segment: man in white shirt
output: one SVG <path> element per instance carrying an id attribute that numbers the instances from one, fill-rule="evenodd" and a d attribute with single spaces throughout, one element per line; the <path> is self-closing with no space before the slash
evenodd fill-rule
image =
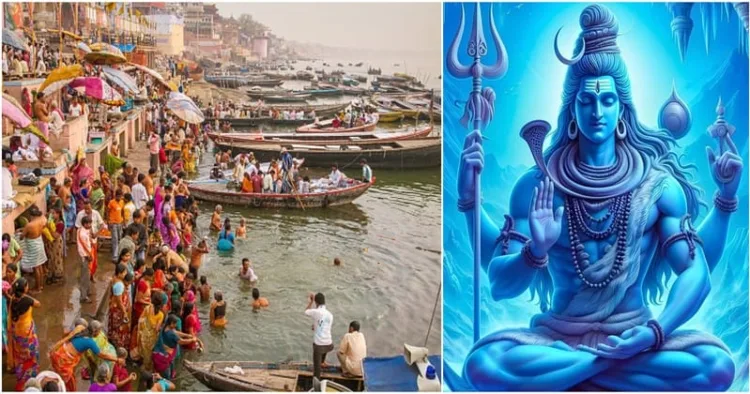
<path id="1" fill-rule="evenodd" d="M 330 183 L 335 187 L 339 187 L 338 186 L 342 178 L 341 172 L 338 169 L 337 165 L 335 163 L 332 167 L 332 170 L 328 178 L 329 178 Z"/>
<path id="2" fill-rule="evenodd" d="M 104 223 L 103 219 L 98 211 L 92 209 L 92 206 L 90 200 L 86 200 L 84 204 L 84 209 L 77 214 L 75 226 L 79 229 L 83 227 L 82 223 L 82 219 L 87 216 L 91 219 L 91 233 L 94 238 L 99 233 L 102 228 L 106 228 L 106 224 Z"/>
<path id="3" fill-rule="evenodd" d="M 310 292 L 307 306 L 305 312 L 306 315 L 311 317 L 314 322 L 312 327 L 314 332 L 313 351 L 314 377 L 320 379 L 322 367 L 327 367 L 325 360 L 327 353 L 334 350 L 331 334 L 331 329 L 333 321 L 333 315 L 326 309 L 325 302 L 325 296 L 321 293 L 314 294 Z"/>
<path id="4" fill-rule="evenodd" d="M 366 342 L 363 334 L 360 331 L 360 325 L 358 321 L 352 321 L 349 326 L 348 332 L 342 339 L 337 355 L 343 372 L 345 376 L 354 376 L 359 377 L 363 376 L 362 365 L 362 360 L 366 357 L 367 353 Z"/>
<path id="5" fill-rule="evenodd" d="M 138 174 L 137 183 L 134 184 L 131 189 L 131 193 L 133 200 L 136 209 L 142 209 L 146 204 L 149 199 L 147 191 L 145 187 L 142 183 L 145 178 L 145 174 L 140 173 L 142 174 Z"/>

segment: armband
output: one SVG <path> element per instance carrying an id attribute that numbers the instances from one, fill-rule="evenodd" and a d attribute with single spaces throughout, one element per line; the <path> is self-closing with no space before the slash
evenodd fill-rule
<path id="1" fill-rule="evenodd" d="M 457 204 L 459 213 L 460 212 L 466 212 L 471 210 L 475 208 L 475 200 L 473 199 L 459 199 Z"/>
<path id="2" fill-rule="evenodd" d="M 504 255 L 508 253 L 509 246 L 512 239 L 521 243 L 525 243 L 529 241 L 529 238 L 525 235 L 515 230 L 515 226 L 514 219 L 509 215 L 504 215 L 505 222 L 500 235 L 495 243 L 500 243 L 501 247 L 501 253 Z"/>
<path id="3" fill-rule="evenodd" d="M 686 213 L 681 220 L 680 225 L 680 232 L 672 235 L 662 244 L 662 254 L 666 254 L 667 250 L 673 244 L 679 241 L 685 240 L 687 243 L 691 260 L 695 258 L 696 243 L 702 245 L 704 244 L 692 226 L 690 219 L 690 215 Z"/>

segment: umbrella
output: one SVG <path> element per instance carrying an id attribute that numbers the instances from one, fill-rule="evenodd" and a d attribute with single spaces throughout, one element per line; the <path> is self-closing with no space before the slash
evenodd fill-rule
<path id="1" fill-rule="evenodd" d="M 123 71 L 106 66 L 103 66 L 102 70 L 106 78 L 111 82 L 123 89 L 127 93 L 137 94 L 139 90 L 136 81 L 129 75 Z"/>
<path id="2" fill-rule="evenodd" d="M 76 48 L 86 54 L 90 53 L 93 51 L 91 49 L 87 44 L 83 42 L 79 42 L 76 46 Z"/>
<path id="3" fill-rule="evenodd" d="M 143 72 L 153 77 L 153 79 L 164 87 L 168 89 L 173 90 L 169 83 L 165 80 L 161 74 L 154 70 L 150 68 L 134 63 L 130 63 L 134 68 Z"/>
<path id="4" fill-rule="evenodd" d="M 86 54 L 85 60 L 90 63 L 99 65 L 104 64 L 110 65 L 115 64 L 126 63 L 127 60 L 120 49 L 109 44 L 105 43 L 95 43 L 90 46 L 91 52 Z"/>
<path id="5" fill-rule="evenodd" d="M 46 95 L 53 93 L 59 90 L 64 86 L 68 84 L 77 77 L 83 75 L 83 67 L 78 64 L 61 67 L 52 70 L 43 83 L 39 87 L 38 91 L 43 93 Z"/>
<path id="6" fill-rule="evenodd" d="M 60 30 L 54 29 L 48 29 L 47 32 L 55 34 L 61 34 L 70 38 L 77 41 L 82 41 L 84 38 L 72 32 L 63 30 L 61 33 Z"/>
<path id="7" fill-rule="evenodd" d="M 29 52 L 30 50 L 24 38 L 20 36 L 15 32 L 7 28 L 3 28 L 2 35 L 2 42 L 4 45 L 8 45 L 17 49 Z"/>
<path id="8" fill-rule="evenodd" d="M 7 118 L 20 127 L 23 131 L 32 133 L 38 137 L 45 143 L 49 142 L 48 138 L 34 125 L 32 120 L 22 108 L 22 106 L 11 96 L 9 94 L 3 93 L 2 98 L 2 116 Z"/>
<path id="9" fill-rule="evenodd" d="M 180 93 L 175 92 L 171 92 L 170 97 L 166 104 L 166 107 L 182 120 L 192 124 L 199 124 L 205 120 L 205 119 L 202 113 L 195 103 L 188 97 Z"/>
<path id="10" fill-rule="evenodd" d="M 69 85 L 69 86 L 78 90 L 87 96 L 103 102 L 105 104 L 112 106 L 121 106 L 125 104 L 122 96 L 105 81 L 98 77 L 80 77 L 73 80 Z"/>
<path id="11" fill-rule="evenodd" d="M 172 91 L 174 92 L 170 92 L 169 96 L 168 103 L 171 101 L 178 102 L 182 101 L 186 102 L 193 107 L 195 111 L 201 112 L 200 108 L 196 105 L 192 99 L 186 95 L 182 93 Z"/>

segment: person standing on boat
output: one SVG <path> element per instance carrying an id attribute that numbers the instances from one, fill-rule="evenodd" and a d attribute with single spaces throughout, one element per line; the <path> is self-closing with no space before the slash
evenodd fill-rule
<path id="1" fill-rule="evenodd" d="M 281 153 L 280 159 L 282 168 L 282 188 L 281 193 L 290 193 L 292 188 L 293 176 L 292 171 L 293 173 L 294 161 L 290 152 L 288 152 L 286 148 L 282 148 Z"/>
<path id="2" fill-rule="evenodd" d="M 372 182 L 372 171 L 370 167 L 367 163 L 367 160 L 363 158 L 359 161 L 362 166 L 362 181 L 368 183 Z"/>
<path id="3" fill-rule="evenodd" d="M 367 349 L 364 335 L 360 331 L 360 325 L 358 321 L 352 321 L 349 326 L 347 334 L 343 337 L 337 354 L 344 376 L 363 377 L 362 365 L 362 361 L 367 355 Z"/>
<path id="4" fill-rule="evenodd" d="M 325 302 L 325 296 L 321 293 L 314 294 L 310 292 L 308 300 L 308 304 L 305 311 L 306 315 L 311 317 L 314 321 L 313 326 L 314 335 L 313 342 L 313 356 L 314 376 L 320 380 L 321 374 L 321 368 L 327 368 L 325 361 L 327 353 L 333 351 L 334 347 L 332 342 L 331 331 L 333 320 L 333 315 L 326 309 Z"/>

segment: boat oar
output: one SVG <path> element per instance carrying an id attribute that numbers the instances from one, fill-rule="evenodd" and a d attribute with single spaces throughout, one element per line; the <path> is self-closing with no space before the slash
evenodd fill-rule
<path id="1" fill-rule="evenodd" d="M 303 203 L 298 193 L 297 194 L 297 189 L 295 184 L 293 180 L 290 182 L 292 190 L 293 193 L 301 208 L 305 211 L 305 208 Z M 285 178 L 289 176 L 289 172 L 287 170 L 284 175 Z"/>

